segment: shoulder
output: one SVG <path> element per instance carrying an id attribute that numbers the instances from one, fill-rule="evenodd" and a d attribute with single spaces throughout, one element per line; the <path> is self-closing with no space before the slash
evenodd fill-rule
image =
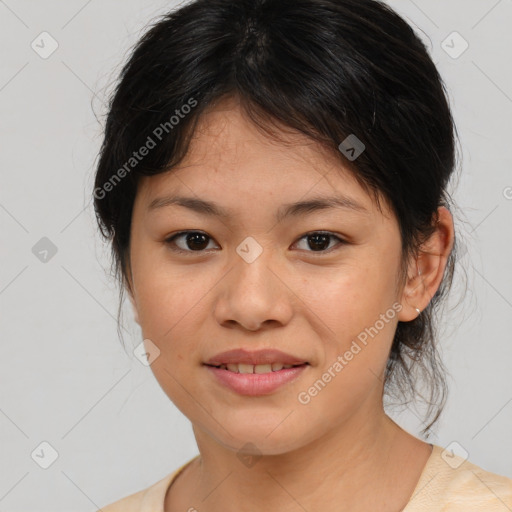
<path id="1" fill-rule="evenodd" d="M 103 507 L 95 512 L 145 512 L 148 508 L 149 504 L 153 501 L 152 505 L 159 499 L 163 502 L 166 490 L 171 483 L 177 471 L 173 472 L 149 487 L 124 497 Z"/>
<path id="2" fill-rule="evenodd" d="M 407 512 L 419 512 L 425 510 L 441 510 L 445 512 L 470 512 L 474 511 L 501 512 L 512 509 L 512 479 L 487 471 L 450 451 L 434 444 L 433 451 L 407 508 Z"/>
<path id="3" fill-rule="evenodd" d="M 446 484 L 446 495 L 453 507 L 454 511 L 462 510 L 466 511 L 475 510 L 485 510 L 485 512 L 498 512 L 512 509 L 512 479 L 507 477 L 490 472 L 468 461 L 461 458 L 462 464 L 456 469 L 451 468 L 443 479 Z"/>
<path id="4" fill-rule="evenodd" d="M 143 495 L 145 491 L 140 491 L 125 497 L 115 502 L 108 504 L 95 512 L 137 512 L 141 511 Z"/>
<path id="5" fill-rule="evenodd" d="M 124 497 L 119 500 L 102 507 L 95 512 L 163 512 L 164 501 L 167 490 L 180 472 L 199 456 L 199 454 L 177 469 L 149 487 Z"/>

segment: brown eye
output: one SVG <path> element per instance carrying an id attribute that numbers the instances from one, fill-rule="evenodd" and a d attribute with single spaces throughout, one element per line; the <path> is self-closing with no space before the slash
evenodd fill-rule
<path id="1" fill-rule="evenodd" d="M 165 241 L 168 245 L 175 245 L 179 248 L 175 250 L 182 252 L 199 252 L 207 249 L 209 243 L 212 239 L 205 233 L 197 231 L 185 231 L 174 235 Z"/>
<path id="2" fill-rule="evenodd" d="M 305 249 L 311 252 L 326 252 L 334 246 L 330 245 L 333 240 L 337 240 L 339 245 L 347 243 L 339 237 L 331 233 L 327 232 L 313 232 L 307 234 L 303 236 L 300 240 L 306 240 L 307 248 Z"/>

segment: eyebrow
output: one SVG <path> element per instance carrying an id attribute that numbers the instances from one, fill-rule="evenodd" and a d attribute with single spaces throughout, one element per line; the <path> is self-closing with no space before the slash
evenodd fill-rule
<path id="1" fill-rule="evenodd" d="M 344 195 L 338 195 L 336 196 L 319 196 L 306 200 L 282 205 L 279 209 L 276 215 L 276 220 L 281 221 L 286 218 L 292 216 L 306 215 L 314 212 L 332 208 L 338 208 L 350 210 L 362 213 L 369 213 L 367 209 L 362 205 L 349 197 Z M 166 196 L 164 197 L 156 198 L 149 203 L 147 207 L 147 211 L 152 211 L 174 205 L 182 206 L 200 214 L 227 219 L 232 216 L 230 211 L 213 202 L 191 197 L 179 196 Z"/>

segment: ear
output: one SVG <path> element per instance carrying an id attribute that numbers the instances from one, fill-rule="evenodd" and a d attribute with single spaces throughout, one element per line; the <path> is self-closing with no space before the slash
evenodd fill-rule
<path id="1" fill-rule="evenodd" d="M 128 290 L 127 289 L 128 296 L 132 305 L 133 310 L 134 314 L 134 318 L 137 324 L 141 325 L 140 324 L 137 307 L 134 300 L 132 293 Z"/>
<path id="2" fill-rule="evenodd" d="M 133 277 L 131 271 L 131 265 L 128 259 L 127 266 L 127 271 L 128 275 L 125 277 L 124 284 L 126 292 L 130 300 L 134 314 L 134 318 L 137 324 L 141 325 L 140 324 L 137 307 L 134 298 L 132 281 Z"/>
<path id="3" fill-rule="evenodd" d="M 452 215 L 446 207 L 438 207 L 438 217 L 436 230 L 431 236 L 420 248 L 417 258 L 410 258 L 407 281 L 402 292 L 401 303 L 403 307 L 398 316 L 398 320 L 404 322 L 414 320 L 419 314 L 416 308 L 423 312 L 441 284 L 448 259 L 454 244 L 454 229 Z"/>

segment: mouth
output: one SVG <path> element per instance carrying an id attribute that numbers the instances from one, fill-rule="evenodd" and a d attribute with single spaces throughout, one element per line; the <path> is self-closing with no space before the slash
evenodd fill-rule
<path id="1" fill-rule="evenodd" d="M 205 364 L 204 366 L 212 376 L 216 382 L 236 393 L 242 395 L 255 397 L 256 396 L 268 395 L 278 391 L 286 385 L 290 385 L 299 378 L 306 370 L 310 363 L 290 364 L 285 364 L 278 362 L 253 365 L 244 363 L 210 364 Z"/>
<path id="2" fill-rule="evenodd" d="M 221 364 L 217 365 L 211 364 L 205 364 L 207 366 L 235 373 L 246 374 L 264 374 L 278 372 L 284 369 L 287 369 L 309 365 L 309 363 L 290 364 L 286 364 L 279 362 L 274 363 L 260 364 L 254 365 L 250 364 L 236 363 Z"/>
<path id="3" fill-rule="evenodd" d="M 287 353 L 276 349 L 268 348 L 256 350 L 250 350 L 244 348 L 240 348 L 220 353 L 202 363 L 214 380 L 239 395 L 254 396 L 267 395 L 276 392 L 300 378 L 310 364 L 300 356 Z"/>
<path id="4" fill-rule="evenodd" d="M 220 353 L 203 362 L 204 365 L 225 369 L 232 372 L 241 373 L 268 373 L 301 365 L 309 364 L 305 358 L 275 349 L 268 348 L 256 350 L 250 350 L 243 348 L 239 348 Z"/>

